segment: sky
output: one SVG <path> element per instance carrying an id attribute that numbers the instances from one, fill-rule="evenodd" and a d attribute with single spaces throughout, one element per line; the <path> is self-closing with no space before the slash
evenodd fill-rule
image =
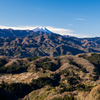
<path id="1" fill-rule="evenodd" d="M 40 27 L 40 26 L 48 28 L 49 30 L 62 35 L 69 35 L 79 37 L 100 37 L 100 0 L 0 0 L 0 28 L 4 28 L 23 29 L 33 29 L 36 27 Z"/>

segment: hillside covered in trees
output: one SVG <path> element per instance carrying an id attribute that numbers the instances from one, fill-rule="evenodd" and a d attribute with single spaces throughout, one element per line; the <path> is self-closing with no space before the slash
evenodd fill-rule
<path id="1" fill-rule="evenodd" d="M 99 92 L 100 90 L 100 83 L 99 78 L 100 80 L 100 75 L 99 70 L 100 70 L 99 66 L 100 54 L 93 53 L 91 54 L 80 54 L 75 56 L 71 55 L 60 56 L 56 57 L 34 57 L 19 59 L 10 59 L 3 57 L 0 58 L 0 96 L 2 99 L 3 100 L 9 100 L 10 97 L 11 99 L 12 100 L 59 100 L 84 100 L 81 98 L 84 98 L 86 100 L 91 100 L 91 98 L 94 100 L 98 100 L 100 96 Z M 9 96 L 6 94 L 9 93 Z M 3 95 L 2 93 L 3 90 Z"/>

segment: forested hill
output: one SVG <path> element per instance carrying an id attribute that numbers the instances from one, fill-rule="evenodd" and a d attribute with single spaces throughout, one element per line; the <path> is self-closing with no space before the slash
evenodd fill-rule
<path id="1" fill-rule="evenodd" d="M 100 98 L 100 72 L 100 67 L 99 69 L 100 63 L 100 54 L 92 53 L 93 54 L 88 53 L 90 54 L 82 54 L 74 56 L 72 55 L 65 55 L 57 57 L 34 57 L 19 59 L 10 59 L 3 57 L 0 58 L 0 99 L 3 100 L 84 100 L 99 100 Z"/>

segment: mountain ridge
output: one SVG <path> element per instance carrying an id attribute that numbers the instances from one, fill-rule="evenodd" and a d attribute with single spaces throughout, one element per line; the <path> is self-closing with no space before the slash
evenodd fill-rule
<path id="1" fill-rule="evenodd" d="M 38 56 L 50 56 L 54 57 L 62 55 L 70 54 L 75 55 L 81 53 L 98 52 L 100 52 L 100 37 L 92 38 L 83 38 L 69 37 L 65 37 L 58 34 L 45 32 L 39 31 L 34 32 L 33 30 L 18 30 L 6 29 L 2 29 L 4 30 L 0 30 L 0 55 L 4 55 L 10 57 L 10 58 L 12 57 L 16 58 L 20 57 L 21 58 L 25 57 Z M 11 38 L 10 36 L 11 34 Z"/>

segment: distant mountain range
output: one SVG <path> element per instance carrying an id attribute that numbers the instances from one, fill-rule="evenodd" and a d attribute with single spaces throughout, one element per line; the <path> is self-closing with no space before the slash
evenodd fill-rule
<path id="1" fill-rule="evenodd" d="M 54 32 L 49 31 L 47 28 L 43 27 L 38 27 L 32 30 L 20 30 L 6 29 L 0 29 L 0 37 L 22 37 L 30 35 L 39 34 L 50 34 Z"/>
<path id="2" fill-rule="evenodd" d="M 56 34 L 50 31 L 46 28 L 42 27 L 38 27 L 38 28 L 31 30 L 22 30 L 4 29 L 0 29 L 0 55 L 7 56 L 10 58 L 20 58 L 34 56 L 54 56 L 52 57 L 68 54 L 68 55 L 70 54 L 75 55 L 81 53 L 96 52 L 100 52 L 100 37 L 90 38 L 79 38 L 68 36 L 62 36 L 58 34 Z"/>

